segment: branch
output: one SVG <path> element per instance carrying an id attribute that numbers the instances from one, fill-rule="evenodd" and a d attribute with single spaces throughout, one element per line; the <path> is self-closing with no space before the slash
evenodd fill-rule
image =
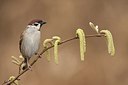
<path id="1" fill-rule="evenodd" d="M 30 65 L 32 66 L 36 63 L 39 58 L 41 58 L 41 54 L 42 55 L 49 49 L 53 48 L 54 46 L 53 45 L 49 47 L 42 50 L 42 52 L 38 54 L 35 60 L 34 59 Z M 6 85 L 4 84 L 9 85 L 10 85 L 22 75 L 28 71 L 29 69 L 30 68 L 26 68 L 26 69 L 16 76 L 14 80 L 10 81 L 7 81 L 2 84 L 2 85 Z M 74 37 L 63 41 L 60 43 L 58 44 L 60 45 L 68 42 L 74 40 L 78 39 L 78 37 Z M 105 35 L 103 34 L 96 34 L 92 35 L 87 35 L 84 37 L 88 38 L 95 37 L 101 37 Z"/>

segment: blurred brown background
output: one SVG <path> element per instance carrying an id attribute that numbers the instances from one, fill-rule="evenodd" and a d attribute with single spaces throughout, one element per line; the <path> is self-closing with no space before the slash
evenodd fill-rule
<path id="1" fill-rule="evenodd" d="M 50 38 L 55 35 L 59 36 L 64 40 L 75 36 L 75 30 L 79 27 L 83 28 L 86 32 L 86 34 L 95 34 L 95 32 L 89 27 L 88 23 L 91 21 L 99 26 L 100 29 L 107 29 L 111 31 L 113 35 L 116 49 L 116 55 L 112 58 L 107 52 L 107 47 L 104 38 L 91 38 L 87 39 L 87 47 L 86 60 L 83 62 L 80 61 L 79 49 L 79 45 L 78 40 L 75 40 L 66 44 L 61 45 L 59 48 L 59 65 L 56 65 L 53 60 L 53 58 L 51 62 L 47 62 L 46 58 L 40 59 L 32 68 L 33 71 L 25 73 L 21 78 L 20 85 L 128 85 L 128 58 L 127 54 L 128 48 L 128 37 L 127 39 L 128 33 L 128 1 L 126 0 L 53 0 L 0 0 L 0 55 L 1 53 L 0 60 L 0 84 L 5 80 L 7 80 L 9 76 L 13 75 L 17 75 L 18 71 L 18 67 L 11 62 L 11 55 L 17 56 L 21 55 L 20 54 L 18 46 L 20 34 L 25 28 L 28 22 L 36 18 L 42 19 L 48 22 L 43 28 L 42 31 L 42 41 L 47 38 Z M 53 57 L 52 50 L 51 51 L 51 57 Z"/>

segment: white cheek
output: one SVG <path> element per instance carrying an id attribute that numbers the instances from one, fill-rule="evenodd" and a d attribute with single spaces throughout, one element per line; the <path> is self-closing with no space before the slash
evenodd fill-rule
<path id="1" fill-rule="evenodd" d="M 36 27 L 38 31 L 40 29 L 40 25 L 39 23 Z"/>

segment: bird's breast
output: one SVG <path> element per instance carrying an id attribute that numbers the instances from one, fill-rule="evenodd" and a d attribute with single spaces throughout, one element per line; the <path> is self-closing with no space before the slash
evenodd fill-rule
<path id="1" fill-rule="evenodd" d="M 21 48 L 24 52 L 21 54 L 25 54 L 23 55 L 26 56 L 30 57 L 35 54 L 38 50 L 39 49 L 40 37 L 40 31 L 36 31 L 34 32 L 26 33 L 23 38 L 23 40 Z"/>

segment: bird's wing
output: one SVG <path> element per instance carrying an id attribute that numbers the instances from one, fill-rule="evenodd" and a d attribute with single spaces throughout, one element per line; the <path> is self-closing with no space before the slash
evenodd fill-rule
<path id="1" fill-rule="evenodd" d="M 20 36 L 19 47 L 21 53 L 21 46 L 23 38 L 23 36 L 24 32 L 22 32 Z"/>

